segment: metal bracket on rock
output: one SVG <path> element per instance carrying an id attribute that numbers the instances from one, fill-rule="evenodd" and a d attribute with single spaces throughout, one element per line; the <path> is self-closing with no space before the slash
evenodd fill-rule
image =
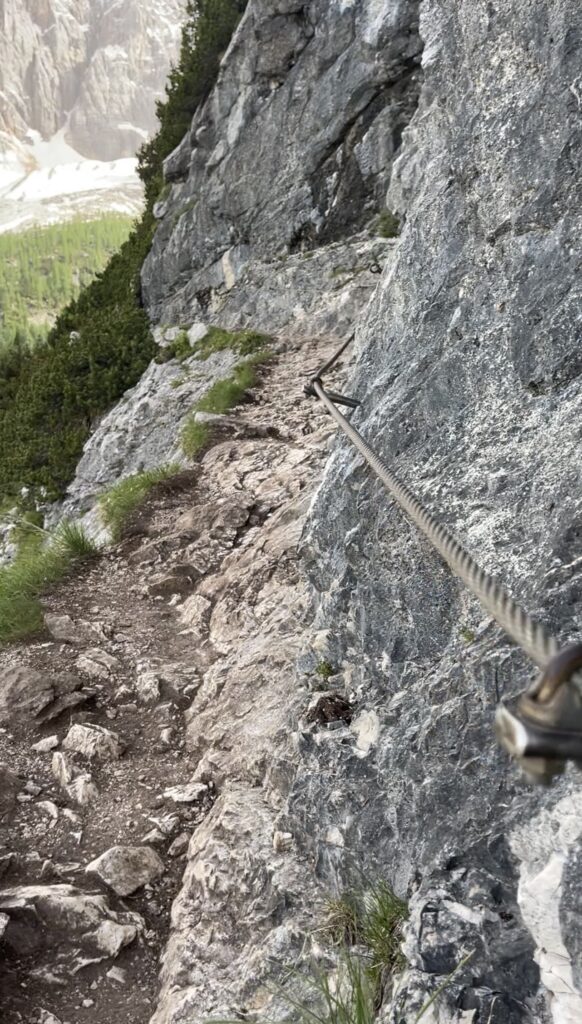
<path id="1" fill-rule="evenodd" d="M 515 759 L 530 780 L 543 784 L 550 784 L 555 776 L 562 774 L 568 760 L 572 760 L 578 767 L 582 767 L 582 678 L 579 673 L 582 663 L 582 643 L 577 643 L 564 648 L 549 661 L 538 680 L 530 690 L 509 701 L 502 702 L 497 708 L 495 726 L 497 738 L 506 751 Z"/>

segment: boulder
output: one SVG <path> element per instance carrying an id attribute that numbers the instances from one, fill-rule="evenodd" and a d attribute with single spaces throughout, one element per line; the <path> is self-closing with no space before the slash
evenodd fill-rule
<path id="1" fill-rule="evenodd" d="M 128 896 L 144 885 L 153 881 L 163 873 L 164 865 L 157 853 L 150 847 L 114 846 L 86 866 L 87 874 L 96 874 L 110 888 L 119 896 Z"/>
<path id="2" fill-rule="evenodd" d="M 63 748 L 80 754 L 88 758 L 102 761 L 119 758 L 124 750 L 123 745 L 116 733 L 101 726 L 74 724 L 63 741 Z"/>
<path id="3" fill-rule="evenodd" d="M 116 956 L 123 947 L 134 941 L 144 925 L 142 918 L 136 913 L 118 913 L 113 911 L 105 895 L 88 895 L 70 884 L 18 886 L 0 891 L 0 913 L 9 919 L 4 925 L 4 942 L 18 954 L 32 954 L 49 947 L 53 956 L 66 951 L 75 952 L 81 950 L 86 954 L 99 958 Z"/>

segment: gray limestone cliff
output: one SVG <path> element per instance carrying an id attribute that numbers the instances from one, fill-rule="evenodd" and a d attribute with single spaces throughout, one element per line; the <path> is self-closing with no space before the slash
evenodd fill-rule
<path id="1" fill-rule="evenodd" d="M 159 227 L 141 279 L 146 307 L 159 332 L 202 321 L 275 333 L 282 366 L 288 351 L 298 405 L 311 354 L 356 330 L 355 353 L 342 385 L 362 401 L 353 422 L 477 557 L 563 641 L 579 636 L 582 550 L 580 279 L 581 244 L 582 10 L 574 0 L 303 0 L 250 0 L 211 94 L 166 165 L 168 193 L 156 209 Z M 155 1024 L 191 1024 L 215 1016 L 293 1020 L 289 1004 L 274 997 L 268 983 L 296 969 L 324 898 L 366 878 L 383 878 L 409 902 L 404 971 L 385 991 L 380 1018 L 388 1024 L 413 1024 L 428 994 L 440 990 L 422 1024 L 578 1024 L 582 1017 L 580 897 L 582 824 L 581 777 L 572 769 L 548 791 L 530 790 L 495 743 L 492 726 L 497 700 L 529 685 L 534 667 L 506 639 L 391 502 L 350 445 L 336 439 L 310 509 L 304 503 L 317 484 L 305 482 L 299 562 L 287 551 L 289 575 L 237 624 L 238 572 L 246 571 L 235 549 L 228 577 L 203 586 L 186 620 L 203 649 L 219 651 L 188 714 L 189 749 L 199 756 L 198 779 L 214 779 L 221 795 L 205 825 L 194 835 L 164 963 Z M 310 680 L 322 658 L 335 670 L 331 684 L 352 706 L 352 722 L 328 729 L 306 719 Z M 103 439 L 95 435 L 84 456 L 82 485 L 89 491 L 112 473 Z M 397 241 L 377 237 L 376 220 L 386 204 L 403 225 Z M 286 638 L 269 671 L 264 629 Z M 244 477 L 227 458 L 221 469 L 235 494 Z M 123 462 L 123 440 L 113 439 L 116 466 Z M 209 611 L 218 591 L 220 616 Z M 83 504 L 78 480 L 70 493 Z"/>
<path id="2" fill-rule="evenodd" d="M 2 0 L 0 7 L 0 151 L 17 147 L 33 129 L 47 141 L 62 130 L 66 143 L 85 158 L 109 161 L 133 156 L 146 137 L 156 128 L 155 100 L 162 97 L 169 66 L 178 53 L 183 6 L 180 0 L 164 0 L 155 4 L 136 2 L 111 3 L 104 0 Z"/>

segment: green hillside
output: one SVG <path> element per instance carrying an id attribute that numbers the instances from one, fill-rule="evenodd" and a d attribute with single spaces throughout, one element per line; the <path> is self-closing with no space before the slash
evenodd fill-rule
<path id="1" fill-rule="evenodd" d="M 140 270 L 151 243 L 156 224 L 151 210 L 163 184 L 162 161 L 183 136 L 198 105 L 205 99 L 215 79 L 221 58 L 246 5 L 246 0 L 189 0 L 178 66 L 171 72 L 164 100 L 158 104 L 159 134 L 142 148 L 139 171 L 145 187 L 146 207 L 141 220 L 101 274 L 60 314 L 45 343 L 30 350 L 22 342 L 0 350 L 0 496 L 17 493 L 22 486 L 41 487 L 54 498 L 63 492 L 72 475 L 96 417 L 106 411 L 137 380 L 157 351 L 141 301 Z"/>
<path id="2" fill-rule="evenodd" d="M 112 255 L 129 236 L 132 222 L 130 218 L 118 215 L 107 215 L 101 218 L 89 221 L 75 220 L 62 224 L 0 235 L 0 349 L 5 349 L 17 339 L 30 347 L 46 337 L 60 310 L 79 294 L 105 266 Z"/>

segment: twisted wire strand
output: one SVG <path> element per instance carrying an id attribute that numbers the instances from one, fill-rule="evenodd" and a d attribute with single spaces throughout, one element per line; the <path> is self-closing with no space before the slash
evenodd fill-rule
<path id="1" fill-rule="evenodd" d="M 323 369 L 329 369 L 346 347 L 347 343 L 321 369 L 317 377 L 312 380 L 313 389 L 336 422 L 369 464 L 391 495 L 438 551 L 456 575 L 463 581 L 511 638 L 543 669 L 558 652 L 558 644 L 541 623 L 537 622 L 518 604 L 495 578 L 482 569 L 456 538 L 427 510 L 408 486 L 403 484 L 362 436 L 341 413 L 325 392 L 320 376 Z"/>

